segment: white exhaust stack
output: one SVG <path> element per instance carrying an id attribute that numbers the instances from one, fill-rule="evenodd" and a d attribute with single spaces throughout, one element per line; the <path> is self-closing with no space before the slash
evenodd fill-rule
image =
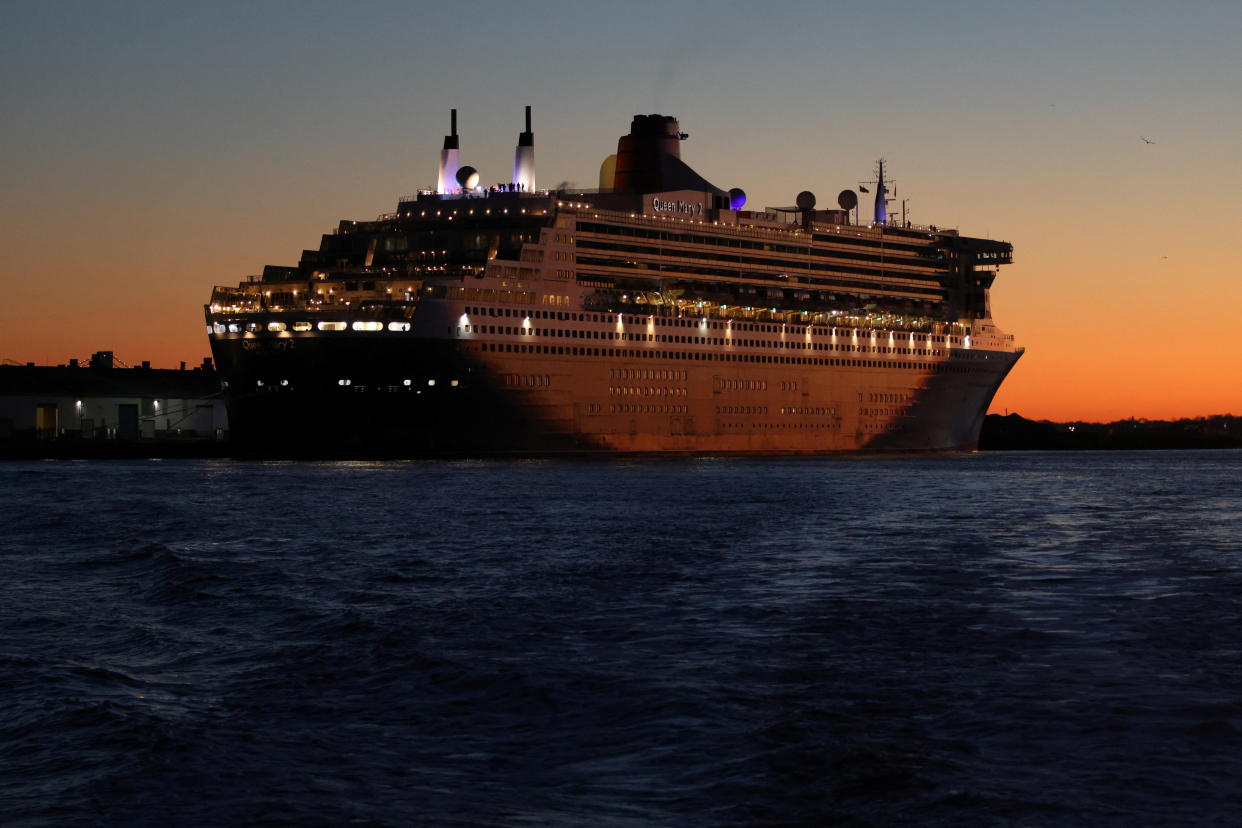
<path id="1" fill-rule="evenodd" d="M 448 194 L 456 191 L 460 188 L 456 179 L 456 175 L 460 166 L 459 155 L 459 141 L 457 133 L 457 112 L 455 108 L 451 110 L 451 134 L 445 137 L 441 153 L 437 186 L 437 192 L 441 194 Z"/>
<path id="2" fill-rule="evenodd" d="M 531 192 L 535 190 L 535 163 L 534 158 L 533 135 L 531 128 L 531 106 L 525 106 L 525 131 L 520 133 L 516 150 L 513 181 L 519 191 Z"/>

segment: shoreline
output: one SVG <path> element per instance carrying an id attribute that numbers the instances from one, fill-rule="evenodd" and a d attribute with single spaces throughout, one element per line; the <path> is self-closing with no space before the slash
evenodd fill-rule
<path id="1" fill-rule="evenodd" d="M 1002 415 L 987 415 L 979 439 L 978 451 L 1065 451 L 1206 450 L 1242 448 L 1242 417 L 1226 415 L 1171 421 L 1126 420 L 1106 423 L 1030 421 L 1017 414 Z M 262 461 L 373 460 L 424 459 L 371 452 L 350 453 L 266 452 L 240 448 L 225 440 L 78 440 L 0 441 L 0 462 L 59 460 L 224 459 Z M 858 452 L 860 456 L 886 453 Z"/>

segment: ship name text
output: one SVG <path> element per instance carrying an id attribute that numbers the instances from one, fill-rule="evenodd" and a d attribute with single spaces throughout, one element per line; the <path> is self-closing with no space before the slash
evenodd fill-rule
<path id="1" fill-rule="evenodd" d="M 687 202 L 679 200 L 675 201 L 667 201 L 655 195 L 652 199 L 652 209 L 656 212 L 674 212 L 692 216 L 703 214 L 703 204 L 695 202 Z"/>

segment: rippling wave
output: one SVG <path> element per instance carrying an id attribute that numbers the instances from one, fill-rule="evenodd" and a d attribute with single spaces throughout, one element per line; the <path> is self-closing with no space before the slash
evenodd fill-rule
<path id="1" fill-rule="evenodd" d="M 1242 823 L 1242 553 L 1242 451 L 885 458 L 580 462 L 242 463 L 219 461 L 0 464 L 0 809 L 11 824 L 856 825 L 1221 825 Z"/>

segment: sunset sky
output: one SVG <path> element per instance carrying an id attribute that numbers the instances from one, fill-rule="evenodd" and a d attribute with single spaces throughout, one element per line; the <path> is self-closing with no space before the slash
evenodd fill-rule
<path id="1" fill-rule="evenodd" d="M 539 183 L 595 186 L 599 165 L 636 113 L 675 114 L 690 137 L 682 157 L 716 185 L 746 189 L 751 207 L 788 204 L 805 188 L 827 206 L 839 190 L 870 178 L 875 159 L 884 156 L 912 220 L 1014 242 L 1016 263 L 1003 269 L 991 297 L 995 321 L 1028 348 L 991 409 L 1037 419 L 1168 418 L 1242 412 L 1242 57 L 1242 2 L 779 2 L 458 2 L 446 3 L 5 3 L 0 40 L 0 243 L 0 359 L 56 364 L 106 348 L 128 363 L 197 364 L 208 352 L 201 310 L 215 284 L 234 284 L 268 264 L 292 264 L 341 218 L 368 219 L 394 208 L 398 197 L 432 185 L 450 107 L 458 107 L 463 161 L 480 169 L 484 183 L 508 179 L 524 105 L 532 105 Z"/>

